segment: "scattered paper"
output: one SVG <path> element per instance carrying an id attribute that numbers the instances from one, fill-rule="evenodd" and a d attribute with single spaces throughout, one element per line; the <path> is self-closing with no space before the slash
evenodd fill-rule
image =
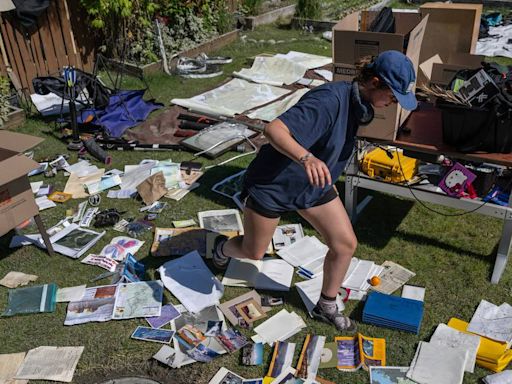
<path id="1" fill-rule="evenodd" d="M 166 179 L 164 178 L 164 174 L 161 170 L 160 172 L 154 173 L 140 184 L 136 188 L 141 198 L 145 204 L 149 206 L 157 201 L 161 198 L 167 193 L 168 189 L 166 186 Z"/>
<path id="2" fill-rule="evenodd" d="M 39 211 L 42 211 L 46 209 L 56 207 L 56 205 L 53 201 L 49 200 L 47 196 L 42 196 L 37 198 L 36 197 L 35 201 L 38 207 L 39 207 Z"/>
<path id="3" fill-rule="evenodd" d="M 76 302 L 71 302 L 68 304 L 66 317 L 63 325 L 74 325 L 92 322 L 102 322 L 111 320 L 114 306 L 116 293 L 117 289 L 117 285 L 110 285 L 108 286 L 103 286 L 87 288 L 85 293 L 81 300 Z"/>
<path id="4" fill-rule="evenodd" d="M 93 165 L 91 165 L 89 161 L 85 160 L 82 160 L 78 162 L 65 168 L 65 170 L 71 174 L 71 173 L 75 173 L 79 178 L 84 177 L 95 173 L 99 170 L 97 166 Z"/>
<path id="5" fill-rule="evenodd" d="M 239 71 L 234 71 L 233 75 L 243 79 L 258 83 L 276 86 L 289 85 L 297 81 L 303 77 L 307 69 L 303 66 L 294 61 L 284 58 L 275 56 L 271 57 L 265 56 L 256 56 L 251 68 L 243 68 Z"/>
<path id="6" fill-rule="evenodd" d="M 300 296 L 306 307 L 307 312 L 311 315 L 311 313 L 320 298 L 323 281 L 323 276 L 319 276 L 308 280 L 303 281 L 295 284 Z M 336 299 L 339 311 L 342 312 L 345 307 L 339 295 L 338 295 Z"/>
<path id="7" fill-rule="evenodd" d="M 294 62 L 299 63 L 307 69 L 312 69 L 322 67 L 332 63 L 332 57 L 328 56 L 324 56 L 307 53 L 303 52 L 294 51 L 290 51 L 286 54 L 279 54 L 275 55 L 276 57 L 283 58 L 287 59 Z"/>
<path id="8" fill-rule="evenodd" d="M 105 173 L 105 169 L 100 169 L 96 172 L 83 177 L 79 177 L 76 173 L 71 173 L 68 179 L 65 187 L 64 192 L 72 195 L 74 200 L 75 199 L 87 198 L 89 195 L 86 191 L 84 185 L 89 184 L 100 182 L 102 177 Z"/>
<path id="9" fill-rule="evenodd" d="M 77 365 L 83 351 L 85 347 L 58 347 L 42 346 L 29 351 L 22 366 L 18 371 L 16 375 L 16 379 L 43 380 L 57 381 L 64 382 L 71 382 Z"/>
<path id="10" fill-rule="evenodd" d="M 420 301 L 424 302 L 425 293 L 425 289 L 424 287 L 420 287 L 408 285 L 404 285 L 403 288 L 401 297 Z"/>
<path id="11" fill-rule="evenodd" d="M 326 80 L 330 82 L 333 81 L 333 75 L 332 71 L 323 69 L 315 69 L 314 72 L 321 76 Z"/>
<path id="12" fill-rule="evenodd" d="M 512 342 L 512 306 L 506 303 L 499 306 L 497 306 L 485 300 L 482 299 L 472 318 L 467 329 L 469 331 L 489 338 L 495 340 L 509 343 Z"/>
<path id="13" fill-rule="evenodd" d="M 171 304 L 167 304 L 162 306 L 160 316 L 156 317 L 147 317 L 146 320 L 152 328 L 159 328 L 163 326 L 180 316 L 181 314 L 176 307 Z"/>
<path id="14" fill-rule="evenodd" d="M 128 189 L 122 189 L 120 190 L 109 190 L 107 194 L 107 198 L 127 199 L 131 198 L 133 195 L 137 193 L 137 189 L 132 190 Z"/>
<path id="15" fill-rule="evenodd" d="M 270 345 L 277 341 L 284 341 L 302 330 L 306 325 L 300 316 L 293 312 L 288 312 L 285 308 L 279 312 L 254 328 L 256 338 L 252 338 L 254 342 L 264 342 Z"/>
<path id="16" fill-rule="evenodd" d="M 93 195 L 106 190 L 112 188 L 121 184 L 121 177 L 118 175 L 114 175 L 112 176 L 103 176 L 99 181 L 95 181 L 90 183 L 85 183 L 84 185 L 87 191 L 91 195 Z"/>
<path id="17" fill-rule="evenodd" d="M 193 251 L 177 259 L 169 261 L 162 265 L 158 270 L 162 281 L 166 288 L 185 306 L 187 310 L 194 313 L 198 312 L 207 307 L 218 304 L 220 299 L 223 295 L 224 289 L 221 283 L 210 271 L 197 251 Z"/>
<path id="18" fill-rule="evenodd" d="M 58 288 L 57 292 L 56 301 L 59 302 L 66 302 L 77 301 L 81 300 L 85 293 L 86 289 L 86 285 L 81 285 L 79 286 L 63 288 Z"/>
<path id="19" fill-rule="evenodd" d="M 20 353 L 6 354 L 0 354 L 0 383 L 5 384 L 27 384 L 29 380 L 15 380 L 14 378 L 18 370 L 22 365 L 25 358 L 25 351 Z"/>
<path id="20" fill-rule="evenodd" d="M 75 223 L 81 221 L 85 212 L 88 202 L 86 200 L 78 205 L 78 209 L 74 216 L 73 217 L 72 221 Z"/>
<path id="21" fill-rule="evenodd" d="M 381 266 L 385 268 L 379 276 L 381 280 L 380 284 L 372 287 L 372 289 L 382 293 L 391 294 L 402 286 L 410 279 L 415 276 L 415 273 L 391 261 L 385 261 Z"/>
<path id="22" fill-rule="evenodd" d="M 35 194 L 39 191 L 40 187 L 43 185 L 43 181 L 39 181 L 37 182 L 31 182 L 30 184 L 32 192 Z"/>
<path id="23" fill-rule="evenodd" d="M 120 284 L 117 291 L 112 318 L 117 320 L 122 319 L 127 319 L 141 317 L 156 317 L 161 315 L 161 311 L 163 294 L 163 285 L 161 281 L 145 281 Z"/>
<path id="24" fill-rule="evenodd" d="M 101 255 L 90 254 L 84 258 L 84 259 L 80 261 L 85 264 L 93 265 L 98 266 L 107 270 L 111 272 L 115 271 L 118 264 L 118 262 L 109 257 Z"/>
<path id="25" fill-rule="evenodd" d="M 36 281 L 39 276 L 26 274 L 21 272 L 11 271 L 4 276 L 0 281 L 0 285 L 4 286 L 8 288 L 15 288 L 19 286 L 23 286 L 28 284 L 30 282 Z"/>
<path id="26" fill-rule="evenodd" d="M 325 258 L 329 248 L 314 236 L 306 236 L 277 251 L 277 254 L 291 265 L 297 267 L 312 262 L 316 260 Z"/>
<path id="27" fill-rule="evenodd" d="M 483 380 L 484 384 L 511 384 L 512 382 L 512 370 L 505 370 L 505 371 L 490 375 L 484 377 Z"/>

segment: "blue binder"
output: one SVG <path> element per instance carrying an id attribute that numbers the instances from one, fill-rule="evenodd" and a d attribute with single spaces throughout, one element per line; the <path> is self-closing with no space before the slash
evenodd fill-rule
<path id="1" fill-rule="evenodd" d="M 363 312 L 363 322 L 380 326 L 402 330 L 418 334 L 420 329 L 424 310 L 424 303 L 421 301 L 404 298 L 397 296 L 389 295 L 378 292 L 371 292 L 367 298 Z"/>

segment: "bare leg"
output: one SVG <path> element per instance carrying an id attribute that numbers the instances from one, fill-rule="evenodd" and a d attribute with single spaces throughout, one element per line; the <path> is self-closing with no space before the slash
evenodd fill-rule
<path id="1" fill-rule="evenodd" d="M 321 234 L 329 249 L 325 259 L 322 292 L 325 296 L 332 297 L 336 297 L 357 246 L 357 240 L 352 227 L 350 220 L 340 199 L 336 198 L 328 203 L 318 206 L 299 211 L 299 214 L 305 219 Z"/>
<path id="2" fill-rule="evenodd" d="M 257 260 L 262 259 L 272 239 L 276 227 L 279 222 L 279 218 L 273 219 L 262 216 L 253 210 L 246 207 L 244 210 L 244 235 L 236 237 L 227 241 L 223 246 L 223 252 L 226 256 L 243 259 L 245 258 Z"/>

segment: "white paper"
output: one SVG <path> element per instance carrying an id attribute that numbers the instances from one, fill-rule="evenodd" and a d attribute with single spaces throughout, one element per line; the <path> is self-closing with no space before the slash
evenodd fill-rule
<path id="1" fill-rule="evenodd" d="M 273 120 L 288 110 L 296 104 L 309 90 L 308 88 L 302 88 L 285 97 L 274 102 L 257 109 L 247 115 L 250 119 L 260 119 L 269 122 Z"/>
<path id="2" fill-rule="evenodd" d="M 240 380 L 245 380 L 240 376 L 230 371 L 224 367 L 223 367 L 219 369 L 219 370 L 214 376 L 208 383 L 209 384 L 224 384 L 236 383 L 238 382 L 233 380 L 236 378 Z"/>
<path id="3" fill-rule="evenodd" d="M 450 327 L 444 324 L 439 324 L 431 338 L 430 343 L 438 344 L 454 348 L 462 349 L 463 351 L 467 351 L 468 356 L 466 361 L 465 370 L 467 372 L 473 373 L 477 355 L 477 351 L 480 345 L 480 337 L 475 335 L 464 333 Z"/>
<path id="4" fill-rule="evenodd" d="M 257 56 L 254 60 L 251 69 L 243 68 L 239 71 L 233 72 L 233 75 L 251 81 L 258 83 L 280 86 L 284 84 L 289 85 L 297 81 L 303 77 L 306 71 L 306 67 L 293 61 L 280 57 Z"/>
<path id="5" fill-rule="evenodd" d="M 98 183 L 97 181 L 90 183 L 85 184 L 85 187 L 90 195 L 93 195 L 106 190 L 114 187 L 120 185 L 122 181 L 120 175 L 115 175 L 111 176 L 103 176 Z"/>
<path id="6" fill-rule="evenodd" d="M 70 173 L 74 173 L 79 177 L 84 177 L 95 173 L 99 170 L 97 166 L 93 165 L 91 165 L 89 161 L 85 160 L 82 160 L 78 162 L 65 168 L 66 171 Z"/>
<path id="7" fill-rule="evenodd" d="M 466 357 L 467 359 L 467 352 L 441 345 L 420 341 L 416 351 L 416 354 L 406 375 L 410 379 L 420 384 L 461 384 L 463 379 Z"/>
<path id="8" fill-rule="evenodd" d="M 56 298 L 56 302 L 63 302 L 80 301 L 84 295 L 86 290 L 86 285 L 81 285 L 79 286 L 70 287 L 64 288 L 58 288 Z"/>
<path id="9" fill-rule="evenodd" d="M 424 301 L 425 292 L 425 288 L 423 287 L 412 286 L 408 285 L 404 285 L 403 288 L 401 297 L 420 301 Z"/>
<path id="10" fill-rule="evenodd" d="M 512 35 L 512 24 L 508 24 L 489 28 L 489 37 L 480 39 L 477 41 L 475 54 L 488 56 L 492 57 L 497 56 L 501 56 L 505 57 L 512 58 L 512 50 L 510 49 L 510 45 L 508 41 Z"/>
<path id="11" fill-rule="evenodd" d="M 67 382 L 71 382 L 77 365 L 83 351 L 85 347 L 62 347 L 42 346 L 29 351 L 22 366 L 17 373 L 16 378 L 20 379 L 39 380 L 45 380 Z"/>
<path id="12" fill-rule="evenodd" d="M 131 198 L 137 191 L 136 189 L 123 189 L 119 190 L 109 190 L 107 194 L 107 198 L 127 199 Z"/>
<path id="13" fill-rule="evenodd" d="M 328 56 L 324 56 L 307 53 L 295 51 L 290 51 L 286 54 L 278 54 L 273 57 L 284 58 L 304 66 L 307 70 L 322 67 L 332 63 L 332 57 Z"/>
<path id="14" fill-rule="evenodd" d="M 36 182 L 32 182 L 30 183 L 31 189 L 34 194 L 38 193 L 38 192 L 40 188 L 43 184 L 43 181 L 40 181 Z"/>
<path id="15" fill-rule="evenodd" d="M 314 72 L 321 76 L 325 79 L 330 82 L 333 81 L 333 74 L 330 70 L 320 69 L 315 69 Z"/>
<path id="16" fill-rule="evenodd" d="M 486 376 L 482 379 L 485 384 L 512 384 L 512 370 L 505 370 L 505 371 L 498 373 Z"/>
<path id="17" fill-rule="evenodd" d="M 39 208 L 39 211 L 42 211 L 46 209 L 55 207 L 56 205 L 54 201 L 49 200 L 47 196 L 43 196 L 36 198 L 35 201 Z"/>
<path id="18" fill-rule="evenodd" d="M 155 165 L 157 161 L 153 161 L 142 164 L 134 166 L 125 166 L 125 171 L 123 176 L 121 179 L 121 189 L 124 190 L 136 191 L 136 187 L 146 179 L 150 176 L 150 171 Z"/>
<path id="19" fill-rule="evenodd" d="M 299 316 L 294 312 L 288 312 L 285 308 L 256 327 L 254 329 L 258 337 L 256 338 L 262 340 L 270 345 L 277 341 L 284 341 L 306 327 L 306 325 L 300 316 Z"/>
<path id="20" fill-rule="evenodd" d="M 375 264 L 373 261 L 363 260 L 359 260 L 352 257 L 351 264 L 343 282 L 341 287 L 358 290 L 363 290 L 363 286 L 367 283 L 368 279 L 372 277 L 371 275 L 373 270 L 374 270 Z"/>
<path id="21" fill-rule="evenodd" d="M 295 267 L 310 263 L 316 260 L 325 258 L 329 248 L 314 236 L 307 236 L 277 251 L 277 254 L 291 265 Z"/>
<path id="22" fill-rule="evenodd" d="M 160 362 L 171 367 L 176 368 L 178 368 L 174 366 L 176 358 L 176 350 L 168 345 L 165 345 L 161 347 L 161 348 L 157 353 L 153 355 L 153 359 L 155 359 Z"/>
<path id="23" fill-rule="evenodd" d="M 467 329 L 467 331 L 471 332 L 499 341 L 510 343 L 512 340 L 512 306 L 506 303 L 499 306 L 497 306 L 485 300 L 481 300 L 481 301 L 472 318 Z"/>
<path id="24" fill-rule="evenodd" d="M 217 116 L 221 115 L 229 117 L 268 103 L 275 100 L 284 95 L 290 93 L 290 90 L 280 88 L 265 84 L 256 84 L 240 79 L 236 78 L 219 87 L 212 90 L 188 99 L 172 99 L 171 102 L 180 106 L 205 113 L 209 113 Z"/>
<path id="25" fill-rule="evenodd" d="M 283 291 L 288 291 L 290 287 L 293 276 L 293 267 L 283 260 L 272 258 L 265 258 L 262 260 L 236 259 L 231 259 L 222 281 L 225 286 L 252 287 L 259 289 Z"/>
<path id="26" fill-rule="evenodd" d="M 27 384 L 29 380 L 15 380 L 14 378 L 19 368 L 23 363 L 25 356 L 25 351 L 20 353 L 4 354 L 0 354 L 0 384 Z"/>
<path id="27" fill-rule="evenodd" d="M 193 251 L 179 258 L 167 262 L 158 269 L 162 281 L 164 285 L 185 307 L 189 312 L 196 313 L 207 307 L 218 304 L 224 292 L 224 288 L 218 279 L 210 271 L 197 251 Z"/>

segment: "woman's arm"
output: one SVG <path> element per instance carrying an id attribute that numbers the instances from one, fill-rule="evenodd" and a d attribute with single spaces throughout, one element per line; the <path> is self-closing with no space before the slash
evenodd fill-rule
<path id="1" fill-rule="evenodd" d="M 287 126 L 280 119 L 275 119 L 265 127 L 264 133 L 272 146 L 278 151 L 294 161 L 303 165 L 306 173 L 311 184 L 315 186 L 324 188 L 325 184 L 331 185 L 332 182 L 330 172 L 325 163 L 313 155 L 305 148 L 300 145 L 292 136 Z"/>

